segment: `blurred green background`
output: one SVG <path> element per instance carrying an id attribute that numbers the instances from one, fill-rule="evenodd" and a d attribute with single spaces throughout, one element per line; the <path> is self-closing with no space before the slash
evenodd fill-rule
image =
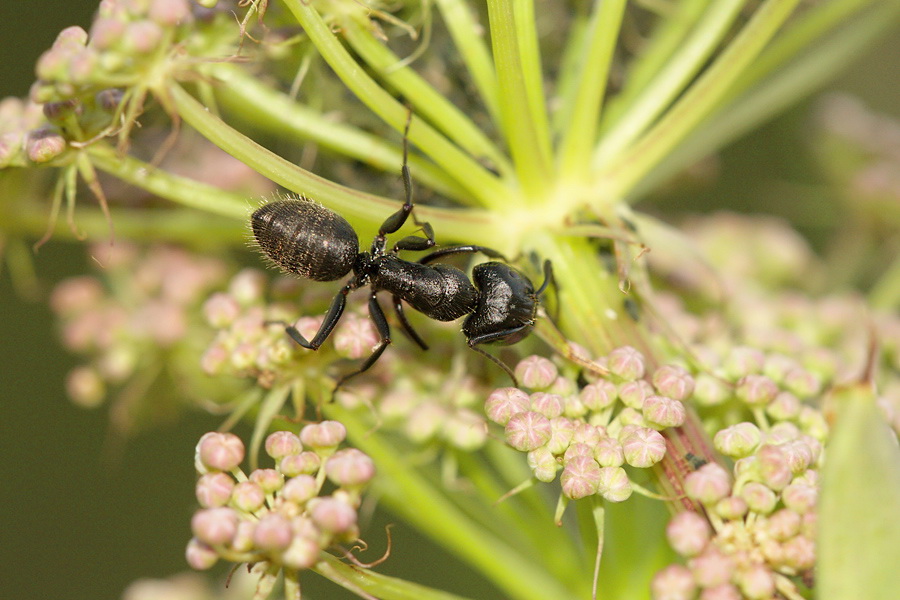
<path id="1" fill-rule="evenodd" d="M 117 598 L 128 583 L 140 577 L 164 577 L 186 569 L 182 552 L 189 535 L 189 519 L 194 509 L 192 448 L 200 434 L 217 426 L 219 420 L 197 413 L 123 441 L 109 434 L 105 410 L 87 411 L 71 405 L 63 392 L 64 375 L 77 361 L 60 348 L 50 311 L 45 304 L 15 297 L 6 272 L 0 275 L 0 461 L 0 563 L 5 566 L 0 596 L 22 600 L 53 598 L 84 599 Z M 688 193 L 672 191 L 660 207 L 670 210 L 699 211 L 726 204 L 742 211 L 765 210 L 791 218 L 814 240 L 840 224 L 828 218 L 827 206 L 814 219 L 776 192 L 786 183 L 815 187 L 822 184 L 809 153 L 810 102 L 806 102 L 728 149 L 719 157 L 717 181 Z M 49 47 L 59 30 L 73 24 L 88 26 L 97 0 L 0 1 L 0 97 L 27 94 L 37 56 Z M 900 91 L 895 87 L 900 67 L 900 39 L 896 36 L 881 43 L 830 87 L 857 95 L 872 109 L 900 116 Z M 494 597 L 489 588 L 471 580 L 464 567 L 420 550 L 422 541 L 407 531 L 393 553 L 383 573 L 405 566 L 415 571 L 409 577 L 476 597 Z M 79 245 L 50 242 L 34 258 L 45 293 L 61 278 L 88 270 L 85 254 Z M 347 597 L 331 584 L 321 589 L 310 576 L 304 583 L 304 598 Z M 372 528 L 383 528 L 383 517 Z"/>

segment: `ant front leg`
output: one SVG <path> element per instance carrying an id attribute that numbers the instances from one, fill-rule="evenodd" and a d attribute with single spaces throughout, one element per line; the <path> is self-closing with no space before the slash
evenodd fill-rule
<path id="1" fill-rule="evenodd" d="M 298 344 L 303 347 L 312 350 L 317 350 L 331 333 L 340 319 L 345 307 L 347 294 L 353 289 L 352 281 L 346 285 L 334 298 L 329 308 L 319 329 L 311 341 L 307 341 L 306 339 L 294 325 L 288 325 L 285 330 L 288 335 Z"/>
<path id="2" fill-rule="evenodd" d="M 337 382 L 332 394 L 334 395 L 348 380 L 368 370 L 380 357 L 388 346 L 392 342 L 391 338 L 390 329 L 383 311 L 377 301 L 376 292 L 371 293 L 368 306 L 370 318 L 371 318 L 381 339 L 371 355 L 362 364 L 359 369 L 341 377 Z"/>

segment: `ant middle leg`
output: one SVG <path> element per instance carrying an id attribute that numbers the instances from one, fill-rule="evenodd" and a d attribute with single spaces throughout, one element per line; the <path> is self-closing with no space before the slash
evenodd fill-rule
<path id="1" fill-rule="evenodd" d="M 393 305 L 402 329 L 407 336 L 423 350 L 427 351 L 429 348 L 427 344 L 412 327 L 405 314 L 401 297 L 394 295 L 392 299 Z"/>
<path id="2" fill-rule="evenodd" d="M 384 313 L 377 300 L 376 292 L 372 292 L 370 296 L 368 305 L 369 311 L 369 315 L 375 325 L 380 338 L 379 344 L 374 348 L 373 352 L 362 364 L 359 369 L 343 376 L 338 380 L 332 393 L 333 395 L 350 379 L 366 371 L 376 362 L 391 343 L 391 332 Z"/>

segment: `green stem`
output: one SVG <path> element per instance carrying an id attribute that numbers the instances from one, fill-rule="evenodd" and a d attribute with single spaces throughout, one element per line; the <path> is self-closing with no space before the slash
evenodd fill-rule
<path id="1" fill-rule="evenodd" d="M 314 566 L 313 570 L 357 594 L 361 591 L 371 594 L 382 600 L 465 600 L 465 598 L 457 595 L 418 584 L 399 578 L 387 576 L 369 569 L 363 569 L 346 563 L 335 557 L 328 554 L 323 554 L 322 559 Z"/>
<path id="2" fill-rule="evenodd" d="M 402 98 L 413 105 L 417 115 L 422 115 L 452 141 L 473 156 L 488 159 L 504 179 L 511 174 L 512 168 L 508 160 L 475 124 L 472 120 L 408 66 L 396 67 L 402 61 L 373 35 L 369 29 L 360 24 L 355 14 L 346 14 L 341 21 L 341 31 L 353 50 L 388 84 L 399 92 Z"/>
<path id="3" fill-rule="evenodd" d="M 651 125 L 676 97 L 692 80 L 727 33 L 744 5 L 744 0 L 719 0 L 705 14 L 693 33 L 680 47 L 667 64 L 632 103 L 629 109 L 603 137 L 595 151 L 592 160 L 593 166 L 598 167 L 615 158 Z"/>
<path id="4" fill-rule="evenodd" d="M 640 180 L 669 154 L 718 107 L 732 85 L 746 68 L 755 60 L 768 42 L 794 10 L 800 0 L 765 0 L 747 24 L 710 67 L 682 96 L 679 100 L 654 127 L 633 145 L 610 161 L 595 179 L 595 187 L 620 198 L 627 195 Z"/>
<path id="5" fill-rule="evenodd" d="M 377 464 L 381 475 L 378 480 L 384 501 L 403 518 L 471 564 L 512 598 L 541 600 L 572 597 L 572 589 L 565 587 L 578 582 L 561 582 L 547 573 L 541 565 L 524 559 L 516 549 L 476 525 L 447 498 L 412 469 L 403 455 L 380 435 L 372 435 L 369 426 L 362 422 L 355 413 L 332 404 L 323 407 L 326 414 L 346 425 L 355 446 L 368 454 Z"/>
<path id="6" fill-rule="evenodd" d="M 187 207 L 210 213 L 243 220 L 247 218 L 251 208 L 246 196 L 233 193 L 184 177 L 178 176 L 129 156 L 120 156 L 112 149 L 104 145 L 93 145 L 89 151 L 91 162 L 99 169 L 152 193 Z"/>
<path id="7" fill-rule="evenodd" d="M 580 58 L 567 66 L 578 74 L 574 79 L 577 83 L 569 122 L 565 128 L 559 151 L 559 158 L 563 177 L 582 179 L 588 175 L 591 150 L 594 145 L 610 67 L 612 62 L 626 4 L 625 0 L 598 1 L 594 4 L 594 11 L 587 28 L 583 49 L 576 54 Z"/>
<path id="8" fill-rule="evenodd" d="M 535 80 L 540 81 L 541 74 L 539 61 L 535 61 L 529 49 L 536 45 L 526 41 L 523 31 L 527 26 L 522 24 L 527 12 L 520 4 L 529 0 L 487 0 L 493 53 L 497 71 L 503 127 L 524 195 L 534 201 L 540 201 L 552 181 L 551 172 L 549 132 L 543 101 L 542 88 Z"/>
<path id="9" fill-rule="evenodd" d="M 293 136 L 314 142 L 328 149 L 386 172 L 399 172 L 402 161 L 402 151 L 399 144 L 389 143 L 380 137 L 361 130 L 351 125 L 330 119 L 324 114 L 263 83 L 260 79 L 239 66 L 231 63 L 217 63 L 209 67 L 209 74 L 224 85 L 219 88 L 218 102 L 232 114 L 239 116 L 254 127 L 281 136 Z M 471 199 L 464 188 L 431 162 L 414 154 L 409 157 L 410 171 L 414 178 L 429 188 L 464 204 L 471 203 Z"/>
<path id="10" fill-rule="evenodd" d="M 477 33 L 481 27 L 472 15 L 472 8 L 463 0 L 435 0 L 440 12 L 459 53 L 493 121 L 497 124 L 501 124 L 499 93 L 496 75 L 489 51 L 482 36 Z"/>
<path id="11" fill-rule="evenodd" d="M 629 200 L 636 200 L 679 171 L 729 143 L 820 88 L 837 73 L 845 69 L 875 41 L 896 25 L 900 10 L 900 2 L 883 5 L 852 20 L 835 33 L 811 47 L 800 57 L 754 87 L 697 129 L 675 150 L 641 180 L 629 194 Z"/>
<path id="12" fill-rule="evenodd" d="M 314 7 L 314 3 L 302 0 L 285 0 L 286 4 L 323 57 L 346 86 L 371 110 L 397 131 L 403 131 L 407 120 L 407 109 L 367 75 L 335 36 Z M 430 157 L 447 173 L 467 189 L 471 196 L 484 206 L 503 204 L 509 194 L 508 188 L 495 176 L 430 126 L 414 117 L 409 133 L 409 138 L 419 149 Z"/>
<path id="13" fill-rule="evenodd" d="M 400 201 L 381 197 L 343 186 L 315 175 L 291 163 L 261 146 L 215 117 L 181 87 L 173 84 L 169 94 L 181 117 L 196 130 L 222 149 L 273 181 L 293 191 L 307 195 L 321 202 L 341 214 L 353 224 L 359 226 L 376 227 L 383 222 L 384 218 L 396 210 Z M 492 225 L 494 218 L 488 213 L 469 210 L 452 210 L 417 206 L 416 211 L 420 219 L 428 221 L 446 238 L 461 240 L 475 240 L 488 246 L 496 234 L 496 227 Z"/>

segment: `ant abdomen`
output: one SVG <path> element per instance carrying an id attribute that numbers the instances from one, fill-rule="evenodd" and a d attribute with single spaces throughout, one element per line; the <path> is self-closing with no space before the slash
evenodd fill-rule
<path id="1" fill-rule="evenodd" d="M 315 281 L 332 281 L 342 278 L 350 272 L 359 253 L 358 237 L 351 225 L 340 215 L 305 197 L 293 199 L 281 199 L 263 205 L 252 214 L 251 227 L 256 241 L 264 253 L 284 271 Z"/>

